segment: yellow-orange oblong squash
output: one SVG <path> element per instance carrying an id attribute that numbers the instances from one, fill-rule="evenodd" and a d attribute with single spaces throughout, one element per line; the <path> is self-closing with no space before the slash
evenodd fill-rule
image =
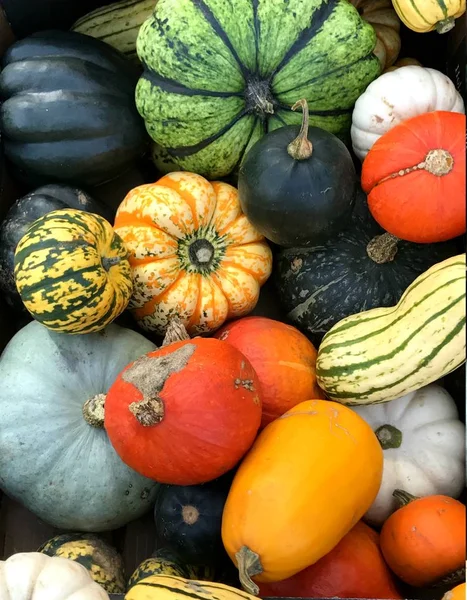
<path id="1" fill-rule="evenodd" d="M 267 426 L 259 436 L 237 471 L 223 512 L 222 537 L 227 552 L 239 569 L 241 583 L 247 592 L 257 595 L 258 589 L 252 577 L 263 583 L 282 580 L 313 564 L 334 548 L 371 506 L 379 490 L 383 467 L 383 451 L 370 426 L 352 410 L 335 402 L 323 400 L 309 400 L 301 403 Z"/>

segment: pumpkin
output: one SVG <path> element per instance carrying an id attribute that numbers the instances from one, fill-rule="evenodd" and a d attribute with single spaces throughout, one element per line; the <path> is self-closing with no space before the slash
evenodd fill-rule
<path id="1" fill-rule="evenodd" d="M 393 493 L 403 506 L 390 516 L 383 526 L 380 540 L 382 553 L 391 570 L 403 581 L 414 587 L 423 587 L 433 585 L 444 579 L 454 583 L 465 580 L 465 567 L 466 545 L 465 535 L 466 523 L 466 506 L 460 502 L 444 495 L 436 495 L 417 498 L 401 490 L 397 490 Z"/>
<path id="2" fill-rule="evenodd" d="M 426 496 L 436 494 L 442 494 L 457 498 L 461 493 L 465 485 L 465 425 L 460 421 L 456 404 L 448 392 L 438 385 L 432 384 L 383 405 L 358 407 L 354 409 L 373 428 L 384 452 L 384 468 L 382 484 L 374 504 L 364 517 L 373 524 L 380 525 L 398 508 L 397 501 L 392 495 L 393 490 L 399 488 L 417 496 Z"/>
<path id="3" fill-rule="evenodd" d="M 301 119 L 290 108 L 300 98 L 305 98 L 310 108 L 310 123 L 347 140 L 353 103 L 380 71 L 379 60 L 372 54 L 376 39 L 373 28 L 360 18 L 355 8 L 343 0 L 328 3 L 319 1 L 305 3 L 300 0 L 241 0 L 232 4 L 209 0 L 203 2 L 159 0 L 153 14 L 141 27 L 137 41 L 137 53 L 145 69 L 136 88 L 136 105 L 153 140 L 168 152 L 181 168 L 214 179 L 227 175 L 234 170 L 251 147 L 266 132 L 287 125 L 299 124 Z"/>
<path id="4" fill-rule="evenodd" d="M 349 152 L 343 143 L 334 135 L 317 127 L 309 128 L 307 102 L 303 99 L 293 106 L 292 111 L 302 106 L 303 114 L 301 128 L 294 126 L 283 127 L 264 136 L 250 149 L 241 166 L 238 181 L 239 197 L 242 209 L 253 226 L 268 239 L 281 246 L 309 246 L 325 241 L 333 236 L 344 227 L 352 211 L 357 187 L 357 179 L 353 162 Z"/>
<path id="5" fill-rule="evenodd" d="M 451 242 L 423 245 L 402 241 L 387 233 L 376 223 L 369 211 L 365 194 L 358 188 L 354 210 L 347 227 L 333 238 L 321 245 L 313 247 L 284 249 L 277 253 L 274 268 L 274 280 L 279 300 L 288 321 L 303 331 L 318 346 L 330 328 L 342 319 L 369 309 L 392 306 L 398 302 L 406 289 L 416 278 L 436 263 L 458 254 L 456 246 Z"/>
<path id="6" fill-rule="evenodd" d="M 37 551 L 52 557 L 57 556 L 73 560 L 84 566 L 90 573 L 93 580 L 100 585 L 110 594 L 124 593 L 126 589 L 126 582 L 124 574 L 124 567 L 122 558 L 115 549 L 97 536 L 81 534 L 64 534 L 56 536 L 42 545 Z"/>
<path id="7" fill-rule="evenodd" d="M 435 111 L 416 116 L 401 123 L 386 133 L 373 145 L 362 166 L 362 188 L 368 195 L 368 204 L 373 216 L 385 230 L 402 239 L 419 243 L 427 243 L 443 241 L 462 235 L 466 230 L 466 217 L 464 193 L 466 183 L 465 164 L 465 115 L 453 112 Z"/>
<path id="8" fill-rule="evenodd" d="M 141 474 L 162 483 L 186 486 L 208 482 L 222 475 L 234 467 L 252 445 L 261 422 L 261 405 L 260 386 L 257 376 L 248 360 L 235 348 L 216 339 L 195 338 L 191 340 L 175 341 L 143 356 L 126 367 L 118 376 L 107 394 L 105 402 L 105 428 L 113 446 L 123 462 Z"/>
<path id="9" fill-rule="evenodd" d="M 436 111 L 465 112 L 463 99 L 455 87 L 454 83 L 444 74 L 436 70 L 417 66 L 410 65 L 399 68 L 392 72 L 383 74 L 379 78 L 372 82 L 356 102 L 352 116 L 351 138 L 354 152 L 362 161 L 375 142 L 385 133 L 397 125 L 410 118 L 427 112 Z"/>
<path id="10" fill-rule="evenodd" d="M 128 194 L 118 209 L 115 221 L 115 230 L 122 239 L 130 254 L 134 290 L 129 307 L 142 329 L 164 334 L 172 317 L 178 315 L 191 335 L 212 331 L 220 327 L 226 319 L 245 315 L 253 309 L 258 300 L 260 286 L 268 279 L 272 268 L 272 254 L 265 240 L 250 224 L 241 211 L 236 188 L 225 183 L 211 182 L 193 173 L 174 172 L 162 177 L 158 182 L 137 187 Z"/>
<path id="11" fill-rule="evenodd" d="M 271 583 L 263 583 L 259 585 L 261 597 L 340 598 L 361 598 L 402 599 L 394 578 L 383 558 L 379 545 L 379 534 L 360 520 L 330 552 L 313 565 L 285 580 Z"/>
<path id="12" fill-rule="evenodd" d="M 132 291 L 130 265 L 127 259 L 127 250 L 108 222 L 100 216 L 73 209 L 63 209 L 50 212 L 36 220 L 30 227 L 17 245 L 15 253 L 15 282 L 24 305 L 36 320 L 53 330 L 80 334 L 100 331 L 121 314 L 128 304 Z"/>
<path id="13" fill-rule="evenodd" d="M 69 336 L 52 332 L 33 320 L 15 335 L 0 358 L 0 404 L 3 410 L 0 425 L 0 455 L 10 457 L 0 465 L 0 474 L 3 490 L 43 520 L 60 529 L 95 532 L 115 529 L 140 516 L 150 509 L 157 493 L 157 485 L 134 472 L 120 461 L 100 425 L 99 417 L 93 411 L 97 398 L 106 393 L 121 369 L 143 353 L 156 347 L 136 332 L 112 324 L 101 333 L 81 336 Z"/>
<path id="14" fill-rule="evenodd" d="M 3 70 L 0 75 L 0 96 L 3 102 L 0 112 L 0 125 L 4 139 L 5 155 L 15 167 L 15 175 L 34 186 L 54 181 L 74 183 L 79 186 L 96 185 L 116 177 L 144 152 L 147 139 L 143 124 L 134 106 L 134 92 L 138 73 L 122 55 L 102 41 L 75 32 L 41 31 L 13 44 L 3 57 Z"/>
<path id="15" fill-rule="evenodd" d="M 324 338 L 319 348 L 316 366 L 317 382 L 330 398 L 349 405 L 371 404 L 391 401 L 405 395 L 433 382 L 454 370 L 466 361 L 465 333 L 466 255 L 462 254 L 448 259 L 433 266 L 415 280 L 407 289 L 396 306 L 375 308 L 346 318 L 334 325 Z"/>
<path id="16" fill-rule="evenodd" d="M 441 34 L 448 32 L 455 26 L 455 20 L 463 15 L 466 10 L 466 5 L 465 0 L 438 0 L 428 3 L 418 0 L 393 0 L 393 6 L 402 22 L 411 30 L 419 33 L 423 33 L 435 30 Z"/>
<path id="17" fill-rule="evenodd" d="M 423 65 L 416 59 L 411 57 L 407 57 L 398 60 L 391 66 L 385 69 L 384 72 L 390 72 L 402 67 L 410 65 L 414 65 L 422 67 Z"/>
<path id="18" fill-rule="evenodd" d="M 467 593 L 466 584 L 465 582 L 458 585 L 444 594 L 442 600 L 465 600 Z"/>
<path id="19" fill-rule="evenodd" d="M 40 600 L 44 598 L 56 600 L 109 600 L 109 596 L 101 586 L 94 582 L 86 568 L 76 562 L 60 557 L 50 557 L 40 553 L 30 552 L 14 554 L 5 561 L 0 561 L 0 597 L 4 600 Z"/>
<path id="20" fill-rule="evenodd" d="M 272 319 L 254 316 L 237 320 L 226 325 L 216 333 L 215 337 L 230 344 L 239 350 L 251 363 L 259 379 L 262 393 L 262 428 L 294 406 L 310 398 L 323 398 L 324 396 L 316 381 L 315 368 L 317 352 L 312 343 L 294 327 Z"/>
<path id="21" fill-rule="evenodd" d="M 236 472 L 224 510 L 222 525 L 222 538 L 227 552 L 238 568 L 242 585 L 246 591 L 257 595 L 259 589 L 252 579 L 265 583 L 283 580 L 313 564 L 332 550 L 371 506 L 380 486 L 383 466 L 383 453 L 371 428 L 355 413 L 346 407 L 324 400 L 312 400 L 300 403 L 264 429 Z"/>
<path id="22" fill-rule="evenodd" d="M 9 210 L 4 220 L 0 225 L 0 289 L 7 303 L 18 311 L 25 311 L 24 305 L 17 290 L 14 277 L 14 254 L 18 243 L 36 219 L 52 211 L 67 208 L 71 208 L 99 214 L 110 221 L 111 217 L 110 210 L 102 204 L 97 202 L 82 190 L 59 184 L 51 184 L 37 189 L 20 198 Z"/>
<path id="23" fill-rule="evenodd" d="M 395 63 L 399 54 L 401 47 L 401 42 L 399 33 L 400 29 L 400 21 L 392 5 L 391 0 L 349 0 L 357 9 L 362 18 L 373 26 L 377 37 L 376 45 L 373 51 L 380 61 L 382 71 Z"/>

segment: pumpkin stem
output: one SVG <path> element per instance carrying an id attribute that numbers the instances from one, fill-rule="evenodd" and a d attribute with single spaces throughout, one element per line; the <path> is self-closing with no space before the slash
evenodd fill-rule
<path id="1" fill-rule="evenodd" d="M 130 412 L 134 415 L 137 420 L 142 426 L 147 427 L 153 426 L 161 422 L 164 416 L 164 405 L 162 399 L 157 396 L 156 397 L 144 398 L 140 401 L 131 403 L 129 407 Z"/>
<path id="2" fill-rule="evenodd" d="M 443 149 L 435 149 L 429 151 L 422 164 L 424 169 L 431 174 L 440 177 L 448 174 L 452 171 L 454 164 L 454 158 L 449 152 Z"/>
<path id="3" fill-rule="evenodd" d="M 403 436 L 401 431 L 395 427 L 389 424 L 387 424 L 378 428 L 375 432 L 375 434 L 378 439 L 383 450 L 395 448 L 399 448 L 401 445 Z"/>
<path id="4" fill-rule="evenodd" d="M 239 578 L 243 588 L 248 593 L 255 596 L 259 594 L 259 587 L 255 584 L 251 578 L 256 575 L 261 574 L 263 571 L 259 555 L 251 550 L 246 546 L 242 546 L 240 550 L 235 555 L 239 572 Z"/>
<path id="5" fill-rule="evenodd" d="M 301 106 L 303 114 L 301 128 L 299 134 L 296 139 L 291 142 L 287 147 L 287 151 L 290 156 L 296 160 L 305 160 L 310 158 L 312 154 L 313 148 L 312 144 L 308 138 L 309 119 L 308 105 L 306 99 L 301 99 L 292 106 L 292 110 L 295 111 Z"/>
<path id="6" fill-rule="evenodd" d="M 191 339 L 181 319 L 176 316 L 171 319 L 167 328 L 164 339 L 162 343 L 162 347 L 166 346 L 173 343 Z"/>
<path id="7" fill-rule="evenodd" d="M 399 505 L 399 509 L 407 505 L 411 502 L 416 500 L 420 498 L 400 489 L 396 489 L 393 493 L 393 496 L 397 501 Z"/>
<path id="8" fill-rule="evenodd" d="M 384 234 L 376 236 L 369 242 L 366 248 L 367 253 L 371 260 L 378 264 L 382 264 L 393 261 L 397 253 L 399 238 L 389 233 L 384 233 Z"/>
<path id="9" fill-rule="evenodd" d="M 85 421 L 91 426 L 97 428 L 104 429 L 104 407 L 106 398 L 106 394 L 101 393 L 94 396 L 88 399 L 84 404 L 82 410 Z"/>
<path id="10" fill-rule="evenodd" d="M 436 30 L 439 34 L 443 34 L 448 32 L 455 27 L 455 20 L 453 17 L 449 17 L 436 23 Z"/>

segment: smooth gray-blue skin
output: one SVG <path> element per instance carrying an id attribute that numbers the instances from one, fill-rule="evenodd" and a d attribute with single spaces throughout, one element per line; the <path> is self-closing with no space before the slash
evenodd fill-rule
<path id="1" fill-rule="evenodd" d="M 94 532 L 115 529 L 142 515 L 153 505 L 159 485 L 138 474 L 123 463 L 113 448 L 104 430 L 93 427 L 85 422 L 82 412 L 84 402 L 98 393 L 106 393 L 121 370 L 136 358 L 157 348 L 140 334 L 112 324 L 103 332 L 81 335 L 72 335 L 52 332 L 34 320 L 20 330 L 9 343 L 0 359 L 0 487 L 43 520 L 58 528 Z"/>

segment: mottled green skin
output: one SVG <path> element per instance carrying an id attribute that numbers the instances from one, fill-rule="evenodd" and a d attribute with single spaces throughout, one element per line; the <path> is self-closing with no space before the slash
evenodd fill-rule
<path id="1" fill-rule="evenodd" d="M 379 60 L 372 54 L 376 40 L 372 26 L 362 20 L 354 7 L 345 0 L 159 0 L 153 15 L 141 27 L 137 42 L 137 52 L 145 68 L 136 90 L 136 104 L 151 137 L 166 150 L 182 168 L 212 178 L 226 176 L 239 164 L 246 151 L 266 132 L 288 124 L 300 124 L 301 114 L 291 112 L 291 106 L 302 97 L 308 101 L 311 124 L 326 129 L 347 142 L 351 123 L 351 114 L 355 101 L 380 72 Z M 264 111 L 263 100 L 271 102 L 272 114 Z"/>

